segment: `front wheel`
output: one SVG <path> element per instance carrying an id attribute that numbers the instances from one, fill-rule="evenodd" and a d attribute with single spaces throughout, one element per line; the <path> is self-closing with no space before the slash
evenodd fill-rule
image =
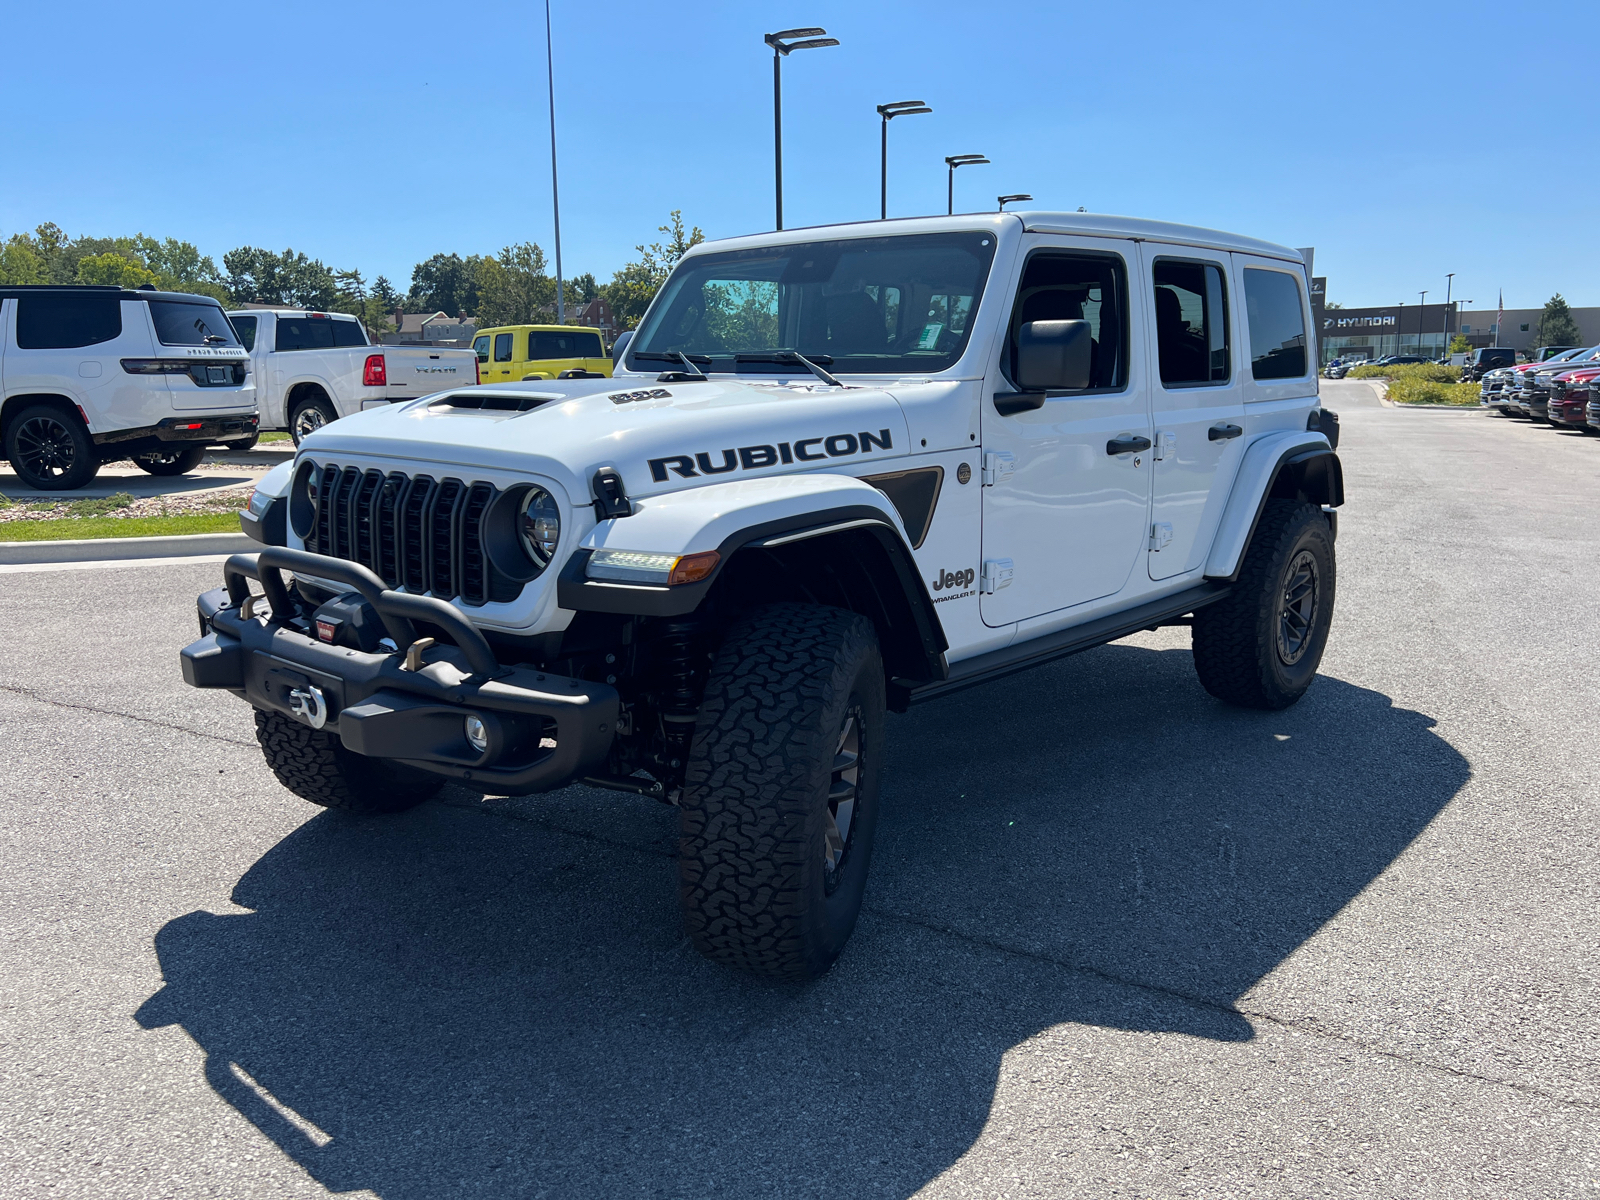
<path id="1" fill-rule="evenodd" d="M 48 405 L 34 405 L 18 413 L 6 430 L 4 450 L 6 456 L 23 482 L 33 489 L 44 491 L 73 490 L 87 485 L 97 474 L 101 463 L 88 432 L 83 423 L 61 409 Z"/>
<path id="2" fill-rule="evenodd" d="M 1334 545 L 1328 520 L 1318 506 L 1303 501 L 1269 500 L 1257 525 L 1233 590 L 1222 600 L 1196 611 L 1192 631 L 1194 662 L 1201 683 L 1213 696 L 1237 706 L 1278 711 L 1295 703 L 1313 682 L 1328 639 L 1336 587 Z"/>
<path id="3" fill-rule="evenodd" d="M 391 814 L 408 810 L 437 794 L 445 779 L 413 767 L 361 755 L 347 749 L 337 735 L 313 729 L 284 714 L 255 709 L 256 736 L 270 768 L 284 787 L 312 804 L 359 814 Z"/>
<path id="4" fill-rule="evenodd" d="M 135 456 L 132 461 L 140 468 L 153 476 L 164 477 L 176 476 L 189 473 L 198 467 L 203 460 L 207 449 L 201 444 L 180 449 L 165 449 Z"/>
<path id="5" fill-rule="evenodd" d="M 872 622 L 856 614 L 830 607 L 784 604 L 759 609 L 735 625 L 718 652 L 696 724 L 680 805 L 680 896 L 686 929 L 698 950 L 714 960 L 770 978 L 805 981 L 825 973 L 853 931 L 862 902 L 877 816 L 885 724 L 885 687 L 882 663 Z"/>

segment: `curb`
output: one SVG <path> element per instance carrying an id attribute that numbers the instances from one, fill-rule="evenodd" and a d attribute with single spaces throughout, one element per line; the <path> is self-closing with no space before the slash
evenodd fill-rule
<path id="1" fill-rule="evenodd" d="M 38 564 L 182 557 L 236 553 L 259 548 L 259 544 L 243 532 L 119 538 L 16 542 L 0 542 L 0 564 Z"/>

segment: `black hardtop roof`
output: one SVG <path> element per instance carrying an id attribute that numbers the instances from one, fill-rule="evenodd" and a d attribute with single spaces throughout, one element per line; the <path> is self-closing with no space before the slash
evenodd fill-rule
<path id="1" fill-rule="evenodd" d="M 160 291 L 153 289 L 127 289 L 112 285 L 51 284 L 47 285 L 0 285 L 0 299 L 17 297 L 23 295 L 81 293 L 94 293 L 104 295 L 114 295 L 123 300 L 143 300 L 156 299 L 192 303 L 201 303 L 221 306 L 221 302 L 210 296 L 198 294 Z"/>

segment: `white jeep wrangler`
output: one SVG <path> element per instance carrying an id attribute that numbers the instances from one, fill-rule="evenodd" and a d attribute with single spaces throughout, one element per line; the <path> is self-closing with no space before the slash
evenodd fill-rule
<path id="1" fill-rule="evenodd" d="M 224 588 L 200 597 L 201 638 L 181 654 L 188 683 L 231 690 L 252 704 L 265 757 L 284 785 L 315 804 L 372 812 L 409 808 L 451 781 L 490 794 L 525 794 L 580 782 L 652 796 L 679 807 L 683 917 L 696 946 L 715 959 L 773 977 L 806 978 L 827 970 L 851 932 L 861 904 L 880 800 L 886 714 L 1152 627 L 1190 624 L 1197 672 L 1212 695 L 1249 708 L 1282 709 L 1310 686 L 1325 646 L 1335 596 L 1334 511 L 1343 501 L 1335 416 L 1319 407 L 1304 266 L 1295 250 L 1197 228 L 1077 214 L 1004 213 L 790 231 L 699 245 L 679 263 L 627 347 L 617 378 L 480 386 L 362 413 L 312 434 L 251 504 L 250 528 L 282 531 L 285 544 L 228 560 Z"/>

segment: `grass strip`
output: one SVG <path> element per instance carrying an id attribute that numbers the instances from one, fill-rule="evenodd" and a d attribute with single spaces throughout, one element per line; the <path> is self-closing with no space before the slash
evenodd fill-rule
<path id="1" fill-rule="evenodd" d="M 0 543 L 63 540 L 166 536 L 240 531 L 238 515 L 233 512 L 210 514 L 192 514 L 163 517 L 127 518 L 93 517 L 73 519 L 25 520 L 0 523 Z"/>

